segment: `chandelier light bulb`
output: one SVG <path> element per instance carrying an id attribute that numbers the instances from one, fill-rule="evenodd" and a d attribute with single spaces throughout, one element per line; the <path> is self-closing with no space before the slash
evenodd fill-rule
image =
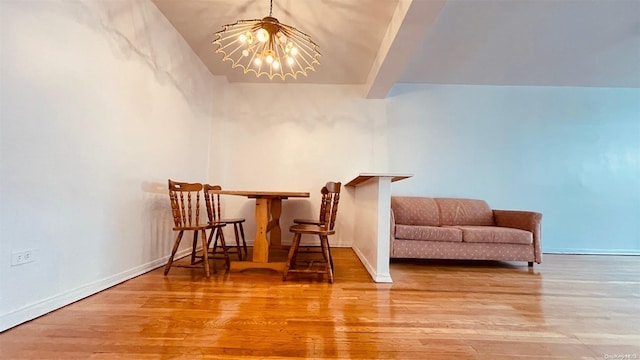
<path id="1" fill-rule="evenodd" d="M 263 43 L 268 41 L 269 39 L 269 32 L 263 28 L 260 28 L 256 33 L 256 37 L 258 41 L 263 42 Z"/>
<path id="2" fill-rule="evenodd" d="M 286 44 L 287 42 L 287 38 L 285 34 L 281 31 L 279 31 L 277 35 L 277 38 L 281 44 Z"/>
<path id="3" fill-rule="evenodd" d="M 288 56 L 287 55 L 286 60 L 289 65 L 293 65 L 294 63 L 294 59 L 292 57 Z"/>
<path id="4" fill-rule="evenodd" d="M 279 69 L 280 65 L 279 61 L 275 60 L 277 61 L 273 61 L 272 67 L 274 68 L 272 69 L 277 69 L 275 70 Z"/>
<path id="5" fill-rule="evenodd" d="M 298 48 L 296 47 L 292 47 L 290 51 L 290 52 L 292 56 L 296 56 L 298 53 Z"/>
<path id="6" fill-rule="evenodd" d="M 272 55 L 270 54 L 266 56 L 265 61 L 270 64 L 274 61 L 274 59 Z"/>
<path id="7" fill-rule="evenodd" d="M 245 57 L 249 56 L 249 51 L 245 49 L 245 50 L 242 51 L 242 55 Z"/>
<path id="8" fill-rule="evenodd" d="M 244 34 L 242 34 L 238 37 L 240 42 L 245 43 L 247 39 L 247 36 Z"/>
<path id="9" fill-rule="evenodd" d="M 256 57 L 254 60 L 254 64 L 257 66 L 260 66 L 262 62 L 261 58 L 260 57 Z"/>

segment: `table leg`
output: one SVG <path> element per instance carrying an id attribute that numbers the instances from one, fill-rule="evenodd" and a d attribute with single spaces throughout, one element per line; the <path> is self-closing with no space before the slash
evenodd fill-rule
<path id="1" fill-rule="evenodd" d="M 282 200 L 279 198 L 275 198 L 271 200 L 271 220 L 269 224 L 269 232 L 270 246 L 277 247 L 281 247 L 281 228 L 279 222 L 282 210 Z"/>
<path id="2" fill-rule="evenodd" d="M 259 198 L 256 201 L 256 208 L 255 215 L 257 228 L 256 235 L 254 242 L 253 257 L 253 262 L 268 262 L 269 244 L 267 237 L 269 217 L 269 199 Z"/>
<path id="3" fill-rule="evenodd" d="M 269 237 L 272 242 L 280 247 L 281 239 L 281 232 L 279 224 L 279 219 L 281 212 L 281 199 L 256 198 L 256 210 L 255 214 L 257 229 L 253 249 L 253 256 L 252 261 L 231 261 L 231 271 L 242 271 L 248 269 L 269 269 L 281 272 L 284 270 L 285 262 L 269 262 L 269 241 L 266 234 L 270 232 Z"/>

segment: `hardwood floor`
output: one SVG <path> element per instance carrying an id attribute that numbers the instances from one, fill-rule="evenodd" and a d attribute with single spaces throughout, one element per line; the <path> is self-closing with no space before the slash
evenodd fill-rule
<path id="1" fill-rule="evenodd" d="M 241 273 L 223 274 L 218 263 L 218 273 L 206 280 L 201 267 L 191 269 L 174 267 L 166 278 L 158 269 L 0 334 L 0 359 L 149 359 L 245 358 L 432 359 L 640 359 L 640 256 L 545 255 L 542 264 L 530 269 L 523 263 L 432 261 L 393 261 L 391 268 L 393 284 L 374 284 L 351 249 L 332 249 L 335 263 L 335 283 L 331 285 L 317 278 L 299 275 L 293 280 L 282 282 L 281 276 L 268 270 L 251 270 Z"/>

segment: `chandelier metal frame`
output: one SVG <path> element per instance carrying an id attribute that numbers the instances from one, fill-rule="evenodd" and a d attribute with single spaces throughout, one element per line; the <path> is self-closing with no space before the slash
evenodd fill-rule
<path id="1" fill-rule="evenodd" d="M 265 74 L 271 81 L 274 77 L 280 77 L 283 81 L 289 76 L 296 79 L 299 74 L 307 76 L 308 71 L 315 71 L 314 65 L 319 65 L 320 52 L 316 43 L 305 33 L 292 26 L 281 23 L 272 15 L 273 5 L 273 0 L 270 0 L 270 11 L 268 16 L 261 19 L 239 20 L 232 24 L 224 25 L 222 30 L 215 33 L 216 37 L 212 44 L 217 45 L 216 53 L 223 53 L 223 61 L 232 61 L 232 68 L 241 67 L 245 73 L 254 72 L 257 78 Z"/>

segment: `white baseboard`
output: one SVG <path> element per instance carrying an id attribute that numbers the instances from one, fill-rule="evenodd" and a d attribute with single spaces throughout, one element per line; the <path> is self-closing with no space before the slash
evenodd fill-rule
<path id="1" fill-rule="evenodd" d="M 379 274 L 375 271 L 362 252 L 356 247 L 351 247 L 371 277 L 374 282 L 391 283 L 392 281 L 390 274 Z"/>
<path id="2" fill-rule="evenodd" d="M 588 255 L 640 255 L 640 252 L 636 250 L 622 249 L 583 249 L 561 248 L 550 249 L 543 249 L 543 254 L 565 254 Z"/>
<path id="3" fill-rule="evenodd" d="M 0 332 L 1 332 L 41 316 L 104 290 L 164 265 L 169 260 L 167 256 L 108 277 L 79 287 L 68 291 L 63 292 L 1 315 L 0 316 Z M 176 253 L 176 260 L 191 253 L 191 249 L 185 249 Z"/>

